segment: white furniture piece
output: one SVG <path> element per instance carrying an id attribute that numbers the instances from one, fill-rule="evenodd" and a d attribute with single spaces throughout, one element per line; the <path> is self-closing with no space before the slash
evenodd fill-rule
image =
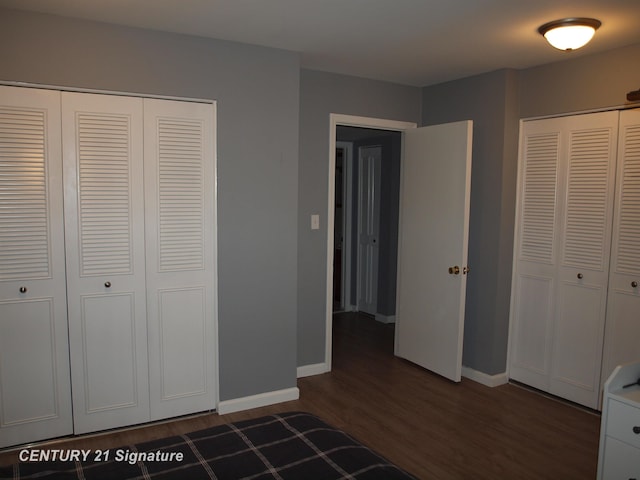
<path id="1" fill-rule="evenodd" d="M 214 104 L 3 86 L 0 92 L 0 447 L 35 441 L 71 433 L 84 433 L 213 409 L 217 402 L 215 306 L 215 209 Z"/>
<path id="2" fill-rule="evenodd" d="M 601 386 L 615 366 L 640 357 L 640 345 L 632 339 L 640 337 L 640 326 L 636 312 L 640 311 L 640 228 L 640 182 L 636 179 L 640 168 L 640 109 L 524 121 L 521 126 L 517 216 L 514 249 L 514 271 L 512 285 L 510 356 L 510 378 L 594 409 L 600 408 Z"/>
<path id="3" fill-rule="evenodd" d="M 604 391 L 598 464 L 598 480 L 625 480 L 640 479 L 640 361 L 616 367 L 604 386 Z"/>

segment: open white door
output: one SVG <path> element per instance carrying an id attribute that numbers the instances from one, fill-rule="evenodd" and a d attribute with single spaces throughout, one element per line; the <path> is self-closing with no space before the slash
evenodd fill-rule
<path id="1" fill-rule="evenodd" d="M 466 286 L 469 210 L 471 169 L 472 121 L 464 121 L 405 131 L 402 170 L 396 322 L 395 354 L 456 382 L 461 381 L 463 334 Z"/>

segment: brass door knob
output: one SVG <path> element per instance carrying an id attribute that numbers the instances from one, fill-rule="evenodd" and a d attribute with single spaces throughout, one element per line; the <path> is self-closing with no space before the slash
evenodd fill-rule
<path id="1" fill-rule="evenodd" d="M 449 267 L 449 270 L 448 268 L 449 274 L 451 274 L 458 275 L 460 272 L 460 267 L 456 265 L 457 266 Z"/>

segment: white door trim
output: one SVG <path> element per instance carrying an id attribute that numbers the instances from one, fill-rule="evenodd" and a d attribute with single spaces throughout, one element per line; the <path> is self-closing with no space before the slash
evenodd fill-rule
<path id="1" fill-rule="evenodd" d="M 380 129 L 384 130 L 401 131 L 418 127 L 416 123 L 376 118 L 330 113 L 329 159 L 328 180 L 327 235 L 326 297 L 325 306 L 326 317 L 325 340 L 325 363 L 327 372 L 331 370 L 332 346 L 332 324 L 333 302 L 333 274 L 335 203 L 335 172 L 336 160 L 335 156 L 336 142 L 336 129 L 337 125 Z"/>

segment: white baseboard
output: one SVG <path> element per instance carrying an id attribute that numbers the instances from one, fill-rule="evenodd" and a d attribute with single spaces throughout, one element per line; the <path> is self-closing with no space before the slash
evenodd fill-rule
<path id="1" fill-rule="evenodd" d="M 489 387 L 494 387 L 502 385 L 508 383 L 508 377 L 506 372 L 494 375 L 489 375 L 485 373 L 463 366 L 462 369 L 462 376 L 469 379 Z"/>
<path id="2" fill-rule="evenodd" d="M 222 415 L 229 413 L 246 410 L 299 399 L 299 388 L 292 388 L 269 392 L 236 399 L 221 401 L 218 406 L 218 413 Z"/>
<path id="3" fill-rule="evenodd" d="M 301 378 L 311 376 L 327 373 L 331 371 L 331 370 L 327 363 L 317 363 L 319 364 L 314 364 L 297 367 L 297 378 Z"/>
<path id="4" fill-rule="evenodd" d="M 375 319 L 379 322 L 387 324 L 395 323 L 396 319 L 395 315 L 393 315 L 389 316 L 376 313 L 375 315 Z"/>

